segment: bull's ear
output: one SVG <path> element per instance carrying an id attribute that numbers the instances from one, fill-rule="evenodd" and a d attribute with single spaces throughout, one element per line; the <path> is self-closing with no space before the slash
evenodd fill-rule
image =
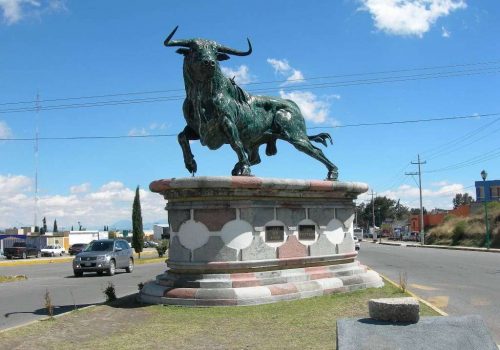
<path id="1" fill-rule="evenodd" d="M 185 56 L 190 53 L 190 49 L 186 48 L 180 48 L 176 50 L 176 53 L 181 54 Z"/>
<path id="2" fill-rule="evenodd" d="M 217 59 L 218 61 L 222 61 L 230 59 L 230 56 L 226 55 L 228 54 L 222 53 L 217 53 Z"/>

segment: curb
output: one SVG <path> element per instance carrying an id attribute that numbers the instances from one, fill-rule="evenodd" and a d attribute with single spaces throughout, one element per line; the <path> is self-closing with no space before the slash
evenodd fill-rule
<path id="1" fill-rule="evenodd" d="M 29 322 L 18 325 L 3 329 L 0 330 L 0 334 L 20 328 L 31 325 L 36 323 L 50 320 L 50 317 L 46 317 L 44 318 L 38 319 L 30 321 Z M 91 305 L 80 308 L 78 308 L 74 310 L 67 311 L 57 315 L 53 316 L 53 318 L 58 318 L 70 313 L 77 311 L 83 310 L 96 307 L 97 306 L 102 305 L 102 303 L 98 303 L 98 304 Z"/>
<path id="2" fill-rule="evenodd" d="M 405 292 L 411 296 L 432 309 L 438 313 L 442 316 L 448 316 L 448 314 L 439 308 L 433 305 L 427 301 L 421 298 L 412 292 L 407 289 L 406 290 Z M 379 273 L 380 276 L 385 280 L 394 286 L 401 289 L 400 285 L 390 279 L 384 275 L 383 275 Z"/>
<path id="3" fill-rule="evenodd" d="M 412 243 L 407 244 L 407 243 L 380 242 L 370 242 L 370 243 L 383 245 L 396 246 L 400 246 L 420 248 L 427 248 L 442 249 L 453 250 L 468 251 L 472 251 L 492 253 L 500 253 L 500 249 L 494 248 L 487 249 L 487 248 L 474 247 L 456 246 L 431 245 L 423 245 Z"/>

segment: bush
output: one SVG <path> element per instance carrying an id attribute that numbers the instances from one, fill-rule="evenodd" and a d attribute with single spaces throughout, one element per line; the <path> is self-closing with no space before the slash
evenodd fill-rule
<path id="1" fill-rule="evenodd" d="M 455 226 L 453 230 L 452 237 L 452 245 L 458 245 L 460 241 L 464 238 L 465 234 L 466 226 L 466 222 L 464 221 L 459 221 Z"/>
<path id="2" fill-rule="evenodd" d="M 106 302 L 111 302 L 116 300 L 117 299 L 114 284 L 111 282 L 109 282 L 108 285 L 104 291 L 104 293 L 106 297 Z"/>
<path id="3" fill-rule="evenodd" d="M 166 252 L 169 247 L 169 240 L 164 240 L 166 239 L 162 240 L 161 241 L 160 243 L 156 248 L 159 257 L 163 257 L 164 256 Z"/>

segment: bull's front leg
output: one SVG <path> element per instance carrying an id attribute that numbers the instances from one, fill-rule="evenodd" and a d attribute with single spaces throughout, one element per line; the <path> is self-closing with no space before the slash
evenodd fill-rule
<path id="1" fill-rule="evenodd" d="M 187 125 L 182 132 L 178 134 L 178 141 L 182 149 L 184 160 L 185 166 L 188 171 L 194 176 L 197 170 L 197 165 L 195 159 L 194 161 L 194 156 L 191 151 L 189 140 L 198 140 L 199 136 Z"/>
<path id="2" fill-rule="evenodd" d="M 238 157 L 238 161 L 232 171 L 232 175 L 235 176 L 241 175 L 246 176 L 251 176 L 250 163 L 246 153 L 243 144 L 240 139 L 238 130 L 236 126 L 233 122 L 229 117 L 225 116 L 222 120 L 222 127 L 226 137 L 233 150 L 235 151 Z"/>

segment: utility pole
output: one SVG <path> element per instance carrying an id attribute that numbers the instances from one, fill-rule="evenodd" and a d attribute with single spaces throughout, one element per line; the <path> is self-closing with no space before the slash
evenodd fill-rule
<path id="1" fill-rule="evenodd" d="M 35 161 L 35 183 L 34 206 L 34 230 L 36 230 L 37 225 L 38 203 L 38 159 L 39 145 L 38 147 L 39 135 L 38 120 L 40 108 L 40 97 L 37 91 L 35 106 L 35 135 L 34 155 Z"/>
<path id="2" fill-rule="evenodd" d="M 421 169 L 421 165 L 426 164 L 426 161 L 422 161 L 421 162 L 420 157 L 418 153 L 417 162 L 413 162 L 412 160 L 411 164 L 419 165 L 418 166 L 418 172 L 405 173 L 405 175 L 418 175 L 419 179 L 419 186 L 420 208 L 420 233 L 421 243 L 423 246 L 424 242 L 424 234 L 425 236 L 424 229 L 423 209 L 422 200 L 422 188 Z"/>
<path id="3" fill-rule="evenodd" d="M 375 222 L 375 218 L 374 201 L 374 196 L 375 194 L 372 188 L 371 192 L 372 212 L 372 219 L 373 231 L 373 235 L 372 237 L 375 241 L 376 239 L 376 233 L 375 226 L 376 228 Z"/>

